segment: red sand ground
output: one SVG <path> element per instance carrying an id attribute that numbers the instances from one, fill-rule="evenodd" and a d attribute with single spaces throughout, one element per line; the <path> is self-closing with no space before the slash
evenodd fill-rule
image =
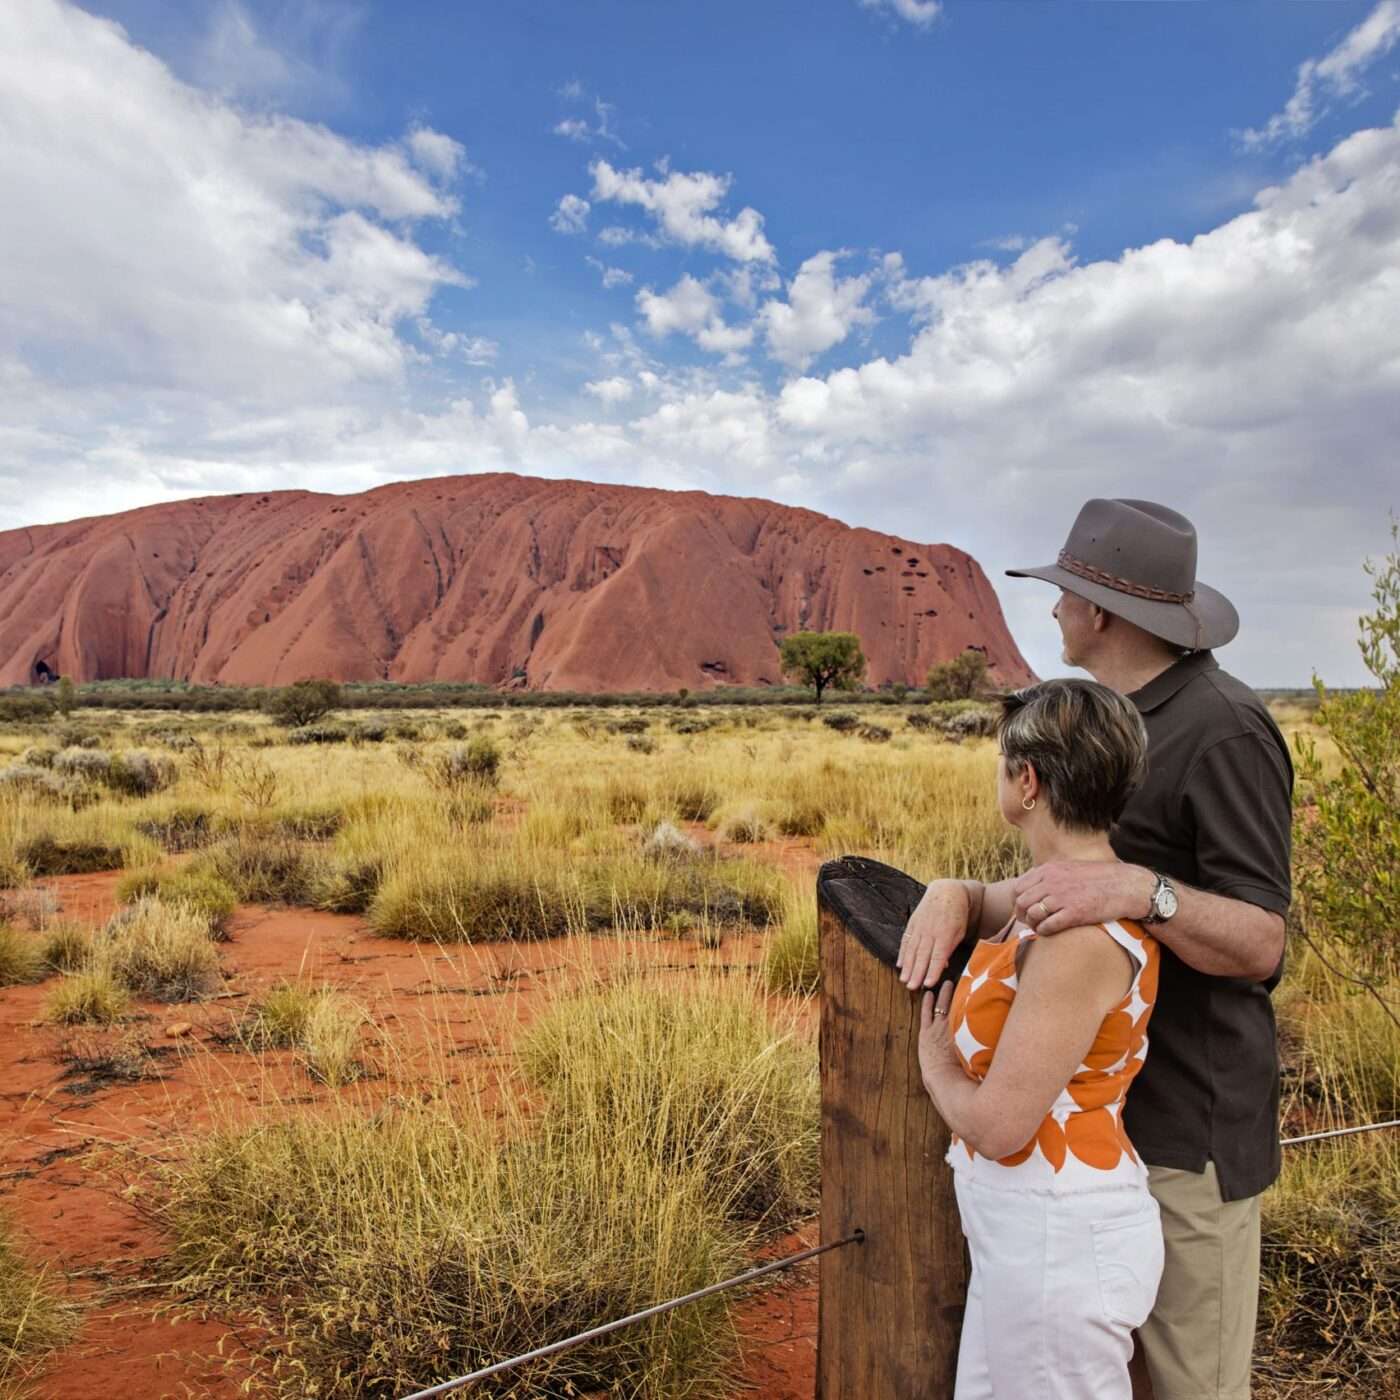
<path id="1" fill-rule="evenodd" d="M 425 1005 L 455 1047 L 477 1064 L 500 1032 L 527 1020 L 543 994 L 580 974 L 570 957 L 588 959 L 587 977 L 604 976 L 620 950 L 616 939 L 590 939 L 580 954 L 573 944 L 488 945 L 443 956 L 436 948 L 373 938 L 357 918 L 248 905 L 237 912 L 221 956 L 228 983 L 220 998 L 181 1007 L 144 1005 L 127 1031 L 158 1054 L 162 1080 L 95 1084 L 70 1076 L 60 1054 L 84 1033 L 40 1025 L 37 1018 L 51 983 L 1 992 L 0 1198 L 21 1227 L 29 1255 L 69 1275 L 75 1292 L 89 1300 L 77 1338 L 48 1362 L 33 1390 L 43 1400 L 149 1400 L 234 1397 L 242 1374 L 226 1369 L 217 1348 L 240 1352 L 227 1321 L 169 1323 L 127 1286 L 141 1281 L 143 1262 L 161 1251 L 159 1235 L 124 1194 L 122 1177 L 111 1170 L 121 1155 L 103 1147 L 160 1154 L 173 1134 L 205 1119 L 211 1076 L 222 1098 L 257 1095 L 259 1057 L 226 1049 L 219 1041 L 253 993 L 276 981 L 299 974 L 334 983 L 361 998 L 400 1044 L 422 1040 Z M 815 1263 L 808 1263 L 769 1287 L 752 1290 L 737 1306 L 745 1348 L 733 1394 L 775 1400 L 806 1400 L 813 1394 L 816 1318 Z M 685 970 L 707 962 L 746 964 L 758 957 L 758 939 L 734 936 L 712 953 L 686 940 L 635 940 L 628 949 L 661 969 Z M 96 924 L 111 914 L 116 873 L 47 881 L 61 902 L 61 917 Z M 288 1055 L 268 1056 L 281 1092 L 309 1097 L 322 1094 Z M 763 851 L 784 864 L 814 870 L 815 858 L 796 841 Z M 815 1223 L 769 1249 L 773 1255 L 802 1248 L 815 1238 Z M 183 1035 L 167 1034 L 183 1022 L 191 1028 Z"/>

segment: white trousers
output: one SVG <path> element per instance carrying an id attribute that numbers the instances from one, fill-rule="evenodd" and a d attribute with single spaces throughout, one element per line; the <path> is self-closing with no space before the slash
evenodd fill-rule
<path id="1" fill-rule="evenodd" d="M 1163 1268 L 1163 1244 L 1158 1207 L 1147 1190 L 1120 1187 L 1059 1195 L 993 1186 L 958 1174 L 955 1183 L 963 1227 L 970 1246 L 972 1270 L 958 1358 L 955 1400 L 1130 1400 L 1129 1362 L 1133 1346 L 1131 1334 L 1150 1314 Z"/>

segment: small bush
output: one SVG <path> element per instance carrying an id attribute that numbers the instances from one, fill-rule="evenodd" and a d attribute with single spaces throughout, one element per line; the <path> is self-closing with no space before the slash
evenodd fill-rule
<path id="1" fill-rule="evenodd" d="M 131 750 L 111 757 L 103 782 L 115 792 L 129 796 L 146 796 L 169 787 L 178 779 L 179 769 L 175 760 L 167 755 L 138 750 Z"/>
<path id="2" fill-rule="evenodd" d="M 166 816 L 135 822 L 135 830 L 155 840 L 170 853 L 178 853 L 202 847 L 212 839 L 214 834 L 212 814 L 205 809 L 191 806 L 173 808 Z"/>
<path id="3" fill-rule="evenodd" d="M 309 901 L 313 874 L 312 863 L 297 842 L 281 836 L 260 834 L 254 830 L 242 830 L 232 838 L 210 849 L 199 859 L 203 868 L 210 869 L 233 889 L 238 900 L 242 902 L 304 904 Z"/>
<path id="4" fill-rule="evenodd" d="M 95 800 L 96 794 L 80 779 L 70 774 L 56 772 L 44 767 L 21 763 L 0 770 L 0 787 L 37 799 L 63 803 L 78 810 Z"/>
<path id="5" fill-rule="evenodd" d="M 699 843 L 669 822 L 662 822 L 655 827 L 643 842 L 642 850 L 647 857 L 654 860 L 693 860 L 701 854 L 702 849 Z"/>
<path id="6" fill-rule="evenodd" d="M 34 878 L 99 872 L 122 868 L 126 861 L 122 848 L 94 842 L 60 841 L 47 834 L 39 834 L 21 843 L 15 853 Z"/>
<path id="7" fill-rule="evenodd" d="M 349 728 L 343 725 L 322 723 L 306 725 L 290 729 L 286 737 L 287 743 L 293 745 L 326 745 L 347 743 L 354 736 Z"/>
<path id="8" fill-rule="evenodd" d="M 314 724 L 343 703 L 341 688 L 335 682 L 324 679 L 307 679 L 272 692 L 265 697 L 264 708 L 275 721 L 288 727 L 304 727 Z"/>
<path id="9" fill-rule="evenodd" d="M 0 988 L 39 981 L 46 971 L 40 950 L 32 936 L 23 934 L 7 925 L 0 923 Z"/>
<path id="10" fill-rule="evenodd" d="M 427 765 L 427 773 L 438 788 L 455 791 L 472 784 L 493 787 L 497 784 L 502 757 L 501 750 L 494 740 L 486 736 L 478 736 L 465 745 L 456 745 L 432 756 Z"/>
<path id="11" fill-rule="evenodd" d="M 969 648 L 953 659 L 936 665 L 928 672 L 926 686 L 929 698 L 936 701 L 965 699 L 975 697 L 987 687 L 988 663 L 984 651 Z"/>
<path id="12" fill-rule="evenodd" d="M 860 738 L 868 742 L 883 743 L 890 741 L 892 731 L 888 728 L 879 724 L 867 723 L 859 727 L 857 732 Z"/>
<path id="13" fill-rule="evenodd" d="M 837 711 L 823 716 L 823 725 L 839 733 L 849 733 L 858 728 L 860 722 L 858 716 L 850 712 Z"/>
<path id="14" fill-rule="evenodd" d="M 166 1002 L 190 1001 L 212 990 L 219 982 L 219 965 L 205 918 L 189 908 L 168 905 L 152 897 L 143 897 L 114 917 L 95 946 L 96 965 L 108 970 L 118 984 L 135 993 Z"/>
<path id="15" fill-rule="evenodd" d="M 645 735 L 629 735 L 625 741 L 627 749 L 632 752 L 648 755 L 655 753 L 657 748 L 656 741 Z"/>
<path id="16" fill-rule="evenodd" d="M 641 735 L 646 733 L 649 727 L 649 722 L 646 718 L 638 716 L 629 716 L 612 721 L 608 727 L 612 733 L 623 735 Z"/>
<path id="17" fill-rule="evenodd" d="M 90 968 L 62 978 L 49 995 L 45 1003 L 44 1014 L 46 1020 L 58 1024 L 86 1024 L 109 1025 L 119 1022 L 129 1008 L 131 995 L 106 968 Z"/>

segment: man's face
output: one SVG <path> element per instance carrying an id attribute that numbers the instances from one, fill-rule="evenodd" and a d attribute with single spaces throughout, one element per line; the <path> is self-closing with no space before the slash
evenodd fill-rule
<path id="1" fill-rule="evenodd" d="M 1074 594 L 1061 590 L 1060 596 L 1053 609 L 1052 613 L 1059 625 L 1062 637 L 1062 659 L 1065 664 L 1085 669 L 1096 633 L 1093 624 L 1094 605 Z"/>

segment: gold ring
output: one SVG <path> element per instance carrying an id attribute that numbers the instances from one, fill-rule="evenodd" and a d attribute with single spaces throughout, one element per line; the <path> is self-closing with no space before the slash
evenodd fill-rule
<path id="1" fill-rule="evenodd" d="M 947 1011 L 938 1008 L 934 1008 L 933 1013 L 934 1017 L 947 1016 Z"/>
<path id="2" fill-rule="evenodd" d="M 1047 906 L 1043 900 L 1037 902 L 1038 906 L 1042 909 L 1042 913 L 1037 922 L 1043 921 L 1045 918 L 1049 917 L 1050 912 Z"/>

